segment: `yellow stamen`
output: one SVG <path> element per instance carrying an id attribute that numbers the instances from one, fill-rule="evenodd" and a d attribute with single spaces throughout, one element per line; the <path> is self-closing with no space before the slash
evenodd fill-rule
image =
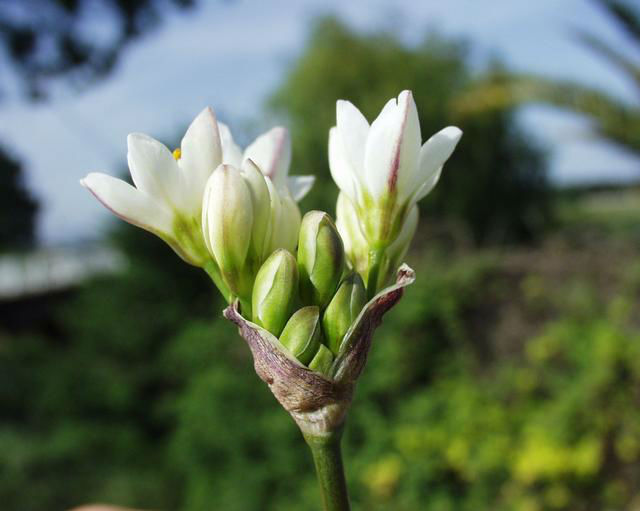
<path id="1" fill-rule="evenodd" d="M 173 156 L 176 161 L 180 159 L 181 157 L 181 150 L 180 148 L 176 148 L 173 152 Z"/>

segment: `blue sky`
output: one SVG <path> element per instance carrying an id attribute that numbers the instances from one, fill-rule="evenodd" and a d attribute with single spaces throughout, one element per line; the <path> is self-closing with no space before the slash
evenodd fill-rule
<path id="1" fill-rule="evenodd" d="M 242 129 L 258 118 L 265 98 L 278 84 L 288 66 L 302 50 L 310 22 L 316 14 L 335 13 L 360 30 L 391 28 L 410 44 L 421 39 L 426 29 L 433 28 L 446 35 L 467 37 L 472 43 L 474 64 L 479 70 L 491 56 L 498 55 L 513 69 L 584 81 L 636 102 L 632 87 L 618 73 L 583 48 L 571 37 L 571 27 L 581 26 L 599 34 L 630 53 L 632 46 L 590 0 L 451 0 L 395 1 L 284 0 L 219 2 L 201 0 L 200 7 L 187 13 L 171 13 L 160 28 L 132 45 L 111 77 L 79 95 L 61 86 L 51 102 L 33 105 L 10 92 L 0 104 L 0 142 L 26 164 L 28 184 L 43 203 L 39 234 L 45 243 L 52 244 L 83 238 L 97 238 L 105 227 L 107 214 L 77 183 L 87 172 L 97 170 L 115 173 L 121 169 L 126 153 L 126 134 L 138 130 L 167 141 L 176 138 L 178 128 L 184 126 L 206 105 L 211 105 L 222 119 Z M 530 132 L 550 149 L 552 178 L 559 184 L 640 178 L 640 160 L 590 136 L 586 120 L 541 106 L 524 108 L 521 119 Z M 307 173 L 310 169 L 296 169 L 294 173 Z"/>

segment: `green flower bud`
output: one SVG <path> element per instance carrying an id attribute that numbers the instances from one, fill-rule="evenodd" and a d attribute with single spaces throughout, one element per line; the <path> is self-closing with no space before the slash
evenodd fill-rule
<path id="1" fill-rule="evenodd" d="M 326 340 L 329 348 L 334 354 L 338 354 L 344 336 L 362 309 L 366 302 L 366 293 L 363 281 L 359 274 L 353 273 L 344 279 L 333 298 L 325 310 L 322 323 Z"/>
<path id="2" fill-rule="evenodd" d="M 219 268 L 225 282 L 234 295 L 247 299 L 251 291 L 251 279 L 245 270 L 245 265 L 251 242 L 254 211 L 250 190 L 240 170 L 230 165 L 221 165 L 213 171 L 208 180 L 204 191 L 202 221 L 204 242 Z"/>
<path id="3" fill-rule="evenodd" d="M 300 362 L 306 365 L 312 360 L 318 349 L 321 344 L 321 335 L 320 312 L 318 306 L 308 306 L 300 309 L 294 313 L 286 324 L 279 340 Z"/>
<path id="4" fill-rule="evenodd" d="M 327 213 L 312 210 L 303 217 L 300 229 L 298 249 L 298 262 L 300 274 L 300 289 L 302 298 L 305 303 L 310 303 L 323 307 L 328 303 L 335 291 L 344 270 L 345 258 L 343 243 L 333 222 Z"/>
<path id="5" fill-rule="evenodd" d="M 334 359 L 332 352 L 325 346 L 321 344 L 317 352 L 308 366 L 312 370 L 316 372 L 320 373 L 324 375 L 328 375 L 330 369 Z"/>
<path id="6" fill-rule="evenodd" d="M 294 256 L 289 252 L 283 249 L 278 249 L 263 264 L 257 274 L 253 289 L 252 300 L 253 321 L 278 337 L 290 315 L 295 302 L 298 285 L 298 273 L 297 266 Z"/>

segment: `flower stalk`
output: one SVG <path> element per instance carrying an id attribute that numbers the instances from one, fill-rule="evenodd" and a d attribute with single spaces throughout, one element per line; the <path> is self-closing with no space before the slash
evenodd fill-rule
<path id="1" fill-rule="evenodd" d="M 341 450 L 342 427 L 335 431 L 325 435 L 304 435 L 305 440 L 311 451 L 313 458 L 322 498 L 324 511 L 350 511 L 350 506 Z"/>

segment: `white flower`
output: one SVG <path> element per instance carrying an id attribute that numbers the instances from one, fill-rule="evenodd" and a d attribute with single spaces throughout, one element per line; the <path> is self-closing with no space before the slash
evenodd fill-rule
<path id="1" fill-rule="evenodd" d="M 299 201 L 306 195 L 313 185 L 315 177 L 310 175 L 306 176 L 289 176 L 289 169 L 291 161 L 291 143 L 287 128 L 277 126 L 259 136 L 243 151 L 235 143 L 227 126 L 222 123 L 218 123 L 221 135 L 223 152 L 223 162 L 240 168 L 246 159 L 251 159 L 265 176 L 269 177 L 280 192 L 286 187 L 289 191 L 291 196 L 295 201 Z"/>
<path id="2" fill-rule="evenodd" d="M 262 211 L 265 225 L 273 210 L 287 209 L 289 217 L 299 213 L 295 202 L 304 196 L 313 184 L 313 176 L 288 176 L 291 152 L 288 134 L 284 128 L 275 128 L 256 139 L 243 154 L 235 143 L 227 126 L 217 122 L 214 112 L 207 107 L 192 122 L 181 142 L 181 147 L 172 153 L 160 142 L 144 134 L 135 133 L 128 136 L 128 163 L 134 185 L 103 173 L 90 173 L 80 182 L 107 208 L 125 221 L 154 233 L 165 241 L 186 261 L 194 265 L 205 267 L 216 274 L 216 269 L 210 267 L 212 258 L 202 236 L 202 203 L 205 186 L 212 172 L 224 162 L 246 170 L 248 158 L 255 159 L 264 175 L 271 178 L 279 192 L 272 205 Z M 270 246 L 263 244 L 263 248 L 287 243 L 294 225 L 286 225 L 269 233 Z M 271 240 L 278 236 L 284 236 L 287 240 Z"/>
<path id="3" fill-rule="evenodd" d="M 168 148 L 154 138 L 138 133 L 130 134 L 127 139 L 128 149 L 127 157 L 131 176 L 135 187 L 117 178 L 101 173 L 89 173 L 81 182 L 105 207 L 124 220 L 158 235 L 170 245 L 186 262 L 202 267 L 209 258 L 201 232 L 202 197 L 206 182 L 212 172 L 222 161 L 222 150 L 218 124 L 211 108 L 206 108 L 192 122 L 182 140 L 180 149 L 172 154 Z"/>
<path id="4" fill-rule="evenodd" d="M 340 189 L 354 205 L 362 232 L 372 250 L 384 250 L 400 233 L 413 205 L 431 191 L 438 181 L 443 165 L 452 153 L 462 134 L 457 127 L 448 127 L 435 134 L 422 147 L 419 121 L 415 103 L 410 91 L 403 91 L 399 96 L 388 101 L 377 118 L 369 125 L 366 119 L 354 105 L 347 101 L 337 101 L 337 125 L 331 129 L 329 136 L 329 160 L 332 177 Z"/>

